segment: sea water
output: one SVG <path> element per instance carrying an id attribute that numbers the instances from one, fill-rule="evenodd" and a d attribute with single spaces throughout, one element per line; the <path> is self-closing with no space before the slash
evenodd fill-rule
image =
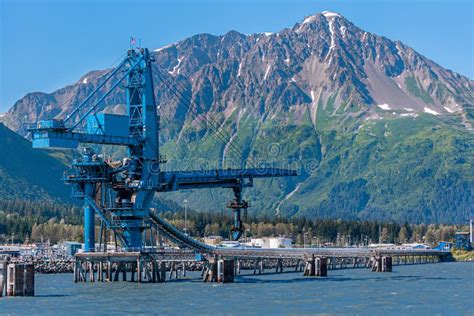
<path id="1" fill-rule="evenodd" d="M 456 315 L 474 315 L 474 263 L 441 263 L 420 265 L 394 266 L 393 273 L 378 273 L 363 269 L 329 270 L 328 277 L 304 277 L 301 272 L 272 273 L 253 276 L 253 270 L 242 273 L 236 277 L 235 283 L 229 284 L 202 283 L 199 272 L 188 272 L 187 277 L 162 283 L 151 284 L 147 283 L 140 284 L 128 282 L 97 283 L 73 283 L 73 274 L 36 275 L 36 297 L 0 297 L 0 314 L 23 315 L 36 315 L 40 314 L 59 315 L 82 314 L 92 315 L 145 314 L 186 314 L 231 314 L 250 315 L 311 314 L 323 313 L 327 314 L 396 315 L 429 315 L 433 314 Z"/>

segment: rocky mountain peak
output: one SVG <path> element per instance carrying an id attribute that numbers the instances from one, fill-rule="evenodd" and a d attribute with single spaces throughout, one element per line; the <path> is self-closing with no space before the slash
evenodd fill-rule
<path id="1" fill-rule="evenodd" d="M 246 35 L 232 30 L 223 35 L 199 34 L 155 50 L 157 64 L 163 71 L 163 76 L 179 89 L 186 91 L 196 104 L 193 111 L 223 113 L 226 118 L 237 110 L 245 109 L 261 116 L 263 120 L 293 112 L 303 114 L 308 110 L 312 123 L 318 125 L 318 110 L 324 110 L 328 116 L 345 115 L 374 119 L 390 116 L 415 118 L 421 114 L 458 117 L 467 128 L 472 128 L 473 112 L 472 80 L 443 68 L 402 43 L 360 29 L 338 13 L 326 11 L 306 17 L 292 27 L 273 33 L 259 33 Z M 1 120 L 8 126 L 20 132 L 23 122 L 54 116 L 62 116 L 98 84 L 108 70 L 91 72 L 81 78 L 77 83 L 36 99 L 28 95 L 17 102 Z M 157 99 L 168 117 L 184 119 L 189 116 L 189 104 L 177 98 L 157 79 Z M 118 92 L 107 97 L 105 105 L 116 110 L 123 107 L 124 95 Z"/>

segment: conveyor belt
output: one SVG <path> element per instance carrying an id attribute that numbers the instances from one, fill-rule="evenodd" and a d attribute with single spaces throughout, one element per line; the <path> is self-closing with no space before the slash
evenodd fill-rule
<path id="1" fill-rule="evenodd" d="M 153 222 L 162 235 L 178 245 L 178 246 L 183 247 L 189 248 L 194 250 L 211 252 L 216 248 L 211 246 L 210 246 L 196 240 L 185 234 L 175 227 L 167 222 L 163 219 L 151 212 L 150 213 L 150 217 Z"/>
<path id="2" fill-rule="evenodd" d="M 305 258 L 312 255 L 318 256 L 335 257 L 365 257 L 377 255 L 412 256 L 448 256 L 450 252 L 431 249 L 422 250 L 414 249 L 385 249 L 363 248 L 300 248 L 278 249 L 252 248 L 238 247 L 240 248 L 218 248 L 204 244 L 186 235 L 181 231 L 163 219 L 151 212 L 150 213 L 150 218 L 157 227 L 163 236 L 181 247 L 224 257 L 245 258 Z"/>

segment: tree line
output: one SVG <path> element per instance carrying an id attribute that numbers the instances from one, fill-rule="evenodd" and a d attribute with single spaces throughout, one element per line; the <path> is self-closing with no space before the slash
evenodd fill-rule
<path id="1" fill-rule="evenodd" d="M 49 240 L 53 243 L 63 240 L 69 240 L 82 241 L 82 218 L 80 208 L 76 206 L 52 201 L 32 201 L 26 200 L 15 199 L 11 200 L 0 200 L 0 242 L 11 242 L 15 243 L 28 241 L 37 242 Z"/>
<path id="2" fill-rule="evenodd" d="M 379 243 L 412 243 L 417 242 L 421 243 L 434 244 L 440 241 L 452 241 L 456 231 L 467 230 L 467 226 L 458 225 L 412 224 L 406 223 L 402 224 L 393 222 L 363 221 L 332 219 L 309 219 L 305 217 L 285 218 L 253 215 L 248 217 L 244 224 L 244 238 L 263 237 L 288 237 L 293 239 L 296 244 L 303 245 L 304 243 L 314 245 L 322 245 L 326 243 L 331 243 L 335 245 L 345 245 Z M 187 228 L 190 234 L 195 237 L 216 236 L 221 236 L 225 238 L 230 238 L 229 234 L 233 220 L 231 212 L 206 213 L 188 212 L 187 217 Z M 167 211 L 159 214 L 180 229 L 184 229 L 184 211 L 173 212 Z"/>
<path id="3" fill-rule="evenodd" d="M 292 238 L 296 244 L 319 245 L 330 243 L 337 245 L 384 243 L 404 243 L 419 242 L 434 244 L 440 241 L 453 241 L 455 231 L 467 230 L 467 226 L 404 223 L 331 219 L 311 219 L 304 217 L 285 218 L 253 215 L 249 215 L 245 221 L 243 238 L 279 236 Z M 55 243 L 66 240 L 82 242 L 83 234 L 81 210 L 78 206 L 49 201 L 39 202 L 16 200 L 0 201 L 0 242 L 33 242 L 48 241 Z M 229 233 L 233 223 L 232 212 L 203 213 L 187 210 L 187 227 L 190 234 L 197 238 L 208 236 L 221 236 L 229 239 Z M 184 229 L 184 224 L 185 215 L 183 210 L 163 211 L 168 209 L 165 204 L 161 204 L 159 214 L 179 229 Z"/>

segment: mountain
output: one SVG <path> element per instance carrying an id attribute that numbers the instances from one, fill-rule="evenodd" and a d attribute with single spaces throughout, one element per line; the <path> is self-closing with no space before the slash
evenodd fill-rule
<path id="1" fill-rule="evenodd" d="M 0 195 L 2 200 L 11 200 L 15 199 L 52 201 L 59 200 L 69 201 L 70 188 L 65 186 L 63 181 L 61 180 L 63 172 L 68 168 L 58 160 L 39 150 L 32 149 L 30 142 L 7 128 L 2 124 L 0 124 L 0 148 L 2 153 L 0 156 Z"/>
<path id="2" fill-rule="evenodd" d="M 158 49 L 153 53 L 160 71 L 155 73 L 156 95 L 162 118 L 161 142 L 169 162 L 167 168 L 230 167 L 240 166 L 243 159 L 248 167 L 264 162 L 298 168 L 301 175 L 296 179 L 258 180 L 256 188 L 246 191 L 246 196 L 253 204 L 251 211 L 286 216 L 300 215 L 330 217 L 391 219 L 399 221 L 450 222 L 459 221 L 474 214 L 474 134 L 473 130 L 474 112 L 473 81 L 442 67 L 400 42 L 391 40 L 362 30 L 337 13 L 324 12 L 307 17 L 300 23 L 279 32 L 246 35 L 233 31 L 221 36 L 200 34 Z M 2 119 L 5 124 L 25 136 L 24 123 L 44 118 L 63 117 L 93 90 L 111 70 L 89 72 L 76 83 L 51 93 L 31 93 L 15 103 Z M 222 208 L 229 194 L 218 191 L 191 192 L 187 197 L 197 210 Z M 118 90 L 107 96 L 104 105 L 109 112 L 124 112 L 124 93 Z M 177 201 L 182 201 L 182 194 L 168 194 Z"/>

